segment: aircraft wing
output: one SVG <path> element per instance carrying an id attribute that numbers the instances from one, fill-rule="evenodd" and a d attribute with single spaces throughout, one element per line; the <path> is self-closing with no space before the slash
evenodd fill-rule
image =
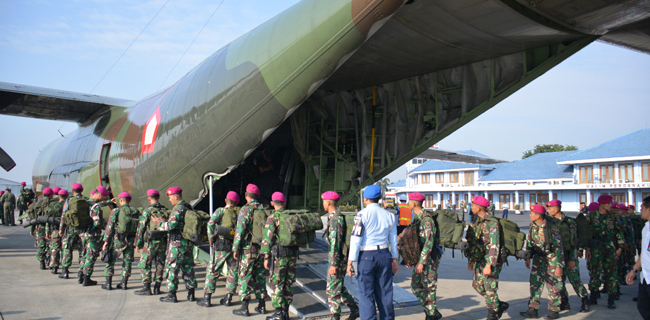
<path id="1" fill-rule="evenodd" d="M 52 89 L 16 84 L 0 82 L 0 114 L 54 120 L 73 121 L 83 124 L 93 119 L 95 115 L 102 114 L 112 106 L 119 106 L 126 107 L 133 103 L 131 101 L 88 94 Z"/>

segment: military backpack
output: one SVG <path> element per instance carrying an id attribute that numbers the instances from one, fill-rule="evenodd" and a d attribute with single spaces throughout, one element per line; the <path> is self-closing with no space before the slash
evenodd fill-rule
<path id="1" fill-rule="evenodd" d="M 530 256 L 526 250 L 522 250 L 523 248 L 526 237 L 525 233 L 521 232 L 519 226 L 513 221 L 503 218 L 494 218 L 498 220 L 500 227 L 500 244 L 501 242 L 500 254 L 501 262 L 507 262 L 507 256 L 514 256 L 518 259 L 526 259 Z"/>
<path id="2" fill-rule="evenodd" d="M 419 262 L 422 249 L 422 245 L 419 238 L 418 228 L 422 220 L 426 218 L 432 218 L 435 224 L 435 219 L 430 211 L 423 211 L 418 222 L 412 223 L 407 226 L 398 237 L 398 251 L 407 266 L 413 266 Z"/>
<path id="3" fill-rule="evenodd" d="M 286 247 L 291 246 L 300 246 L 309 244 L 315 240 L 315 231 L 323 229 L 323 224 L 319 215 L 315 213 L 311 213 L 304 210 L 286 210 L 282 212 L 274 212 L 279 221 L 279 225 L 276 244 Z"/>
<path id="4" fill-rule="evenodd" d="M 61 217 L 64 204 L 64 202 L 58 201 L 53 201 L 48 205 L 47 210 L 45 216 L 50 217 Z"/>
<path id="5" fill-rule="evenodd" d="M 30 221 L 35 219 L 38 217 L 36 211 L 37 213 L 37 208 L 38 202 L 33 202 L 35 203 L 31 203 L 27 208 L 26 214 Z"/>
<path id="6" fill-rule="evenodd" d="M 464 222 L 460 221 L 457 214 L 453 211 L 444 209 L 437 210 L 431 214 L 435 223 L 436 231 L 435 239 L 438 246 L 446 248 L 457 248 L 455 246 L 461 242 L 465 226 Z"/>
<path id="7" fill-rule="evenodd" d="M 118 208 L 118 213 L 116 231 L 118 234 L 131 235 L 135 235 L 138 227 L 140 216 L 140 211 L 137 209 L 126 205 Z"/>
<path id="8" fill-rule="evenodd" d="M 269 210 L 255 207 L 257 208 L 252 208 L 252 224 L 251 237 L 252 235 L 251 243 L 256 243 L 261 245 L 263 237 L 263 232 L 267 222 L 268 216 L 274 212 L 273 210 Z"/>
<path id="9" fill-rule="evenodd" d="M 634 231 L 634 237 L 637 241 L 638 240 L 642 238 L 642 231 L 646 222 L 646 220 L 642 219 L 641 216 L 634 214 L 628 216 L 630 220 L 632 223 Z"/>
<path id="10" fill-rule="evenodd" d="M 68 199 L 68 209 L 63 215 L 64 220 L 67 225 L 77 227 L 87 227 L 90 223 L 90 213 L 89 204 L 84 198 L 80 198 L 73 196 Z"/>
<path id="11" fill-rule="evenodd" d="M 580 244 L 580 240 L 576 238 L 576 233 L 569 228 L 569 223 L 571 218 L 565 216 L 565 218 L 561 220 L 551 216 L 547 214 L 547 221 L 552 224 L 555 224 L 558 228 L 560 232 L 562 245 L 565 252 L 574 250 L 578 248 Z M 549 228 L 545 229 L 549 231 Z M 548 241 L 548 237 L 545 239 Z"/>
<path id="12" fill-rule="evenodd" d="M 209 214 L 203 211 L 198 210 L 194 210 L 188 205 L 185 213 L 184 222 L 184 226 L 181 234 L 184 239 L 195 243 L 205 241 L 207 240 L 207 225 L 210 218 Z"/>
<path id="13" fill-rule="evenodd" d="M 346 260 L 349 253 L 350 246 L 352 233 L 355 223 L 355 219 L 356 213 L 350 214 L 346 214 L 339 212 L 338 214 L 334 214 L 330 219 L 329 223 L 331 228 L 336 228 L 335 224 L 336 218 L 341 216 L 344 218 L 342 226 L 344 230 L 338 231 L 344 233 L 344 241 L 342 245 L 341 252 Z"/>
<path id="14" fill-rule="evenodd" d="M 579 242 L 579 248 L 593 248 L 593 244 L 594 228 L 590 223 L 588 219 L 586 214 L 580 213 L 575 219 L 576 224 L 577 226 L 576 231 Z"/>
<path id="15" fill-rule="evenodd" d="M 156 231 L 158 226 L 158 224 L 152 219 L 150 219 L 154 217 L 163 218 L 166 222 L 169 217 L 171 211 L 167 209 L 167 208 L 159 204 L 157 205 L 152 205 L 150 208 L 150 217 L 149 222 L 148 231 Z"/>

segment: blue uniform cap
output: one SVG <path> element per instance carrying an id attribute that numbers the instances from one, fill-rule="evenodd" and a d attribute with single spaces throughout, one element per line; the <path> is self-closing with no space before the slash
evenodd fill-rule
<path id="1" fill-rule="evenodd" d="M 375 185 L 369 185 L 364 191 L 363 197 L 367 199 L 376 199 L 381 197 L 381 189 L 379 186 Z"/>

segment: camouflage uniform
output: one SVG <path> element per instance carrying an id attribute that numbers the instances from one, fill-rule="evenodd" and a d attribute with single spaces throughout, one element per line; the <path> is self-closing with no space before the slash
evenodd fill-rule
<path id="1" fill-rule="evenodd" d="M 3 218 L 5 226 L 15 225 L 14 211 L 16 202 L 15 196 L 11 192 L 7 191 L 0 198 L 3 205 L 4 218 Z"/>
<path id="2" fill-rule="evenodd" d="M 581 298 L 588 298 L 588 292 L 581 280 L 578 255 L 579 248 L 576 247 L 569 251 L 564 250 L 564 258 L 565 264 L 562 277 L 562 285 L 560 294 L 562 302 L 568 301 L 568 293 L 565 285 L 566 278 L 568 278 L 576 293 Z M 577 237 L 577 225 L 574 219 L 568 217 L 562 214 L 562 221 L 567 224 L 571 233 L 576 238 L 568 240 L 562 239 L 561 240 L 564 245 L 569 241 L 573 241 L 574 244 Z M 571 261 L 575 261 L 575 265 L 574 269 L 569 269 L 567 264 Z"/>
<path id="3" fill-rule="evenodd" d="M 589 262 L 589 269 L 590 277 L 589 290 L 593 292 L 598 291 L 601 285 L 601 273 L 605 279 L 605 284 L 608 290 L 608 295 L 613 296 L 616 294 L 616 290 L 618 283 L 616 267 L 616 251 L 618 247 L 624 244 L 624 236 L 618 225 L 618 218 L 612 211 L 602 215 L 598 212 L 591 212 L 588 216 L 588 221 L 594 228 L 594 239 L 601 240 L 601 247 L 598 249 L 591 249 L 591 258 Z"/>
<path id="4" fill-rule="evenodd" d="M 500 306 L 500 301 L 497 294 L 498 286 L 498 280 L 502 265 L 499 261 L 500 235 L 500 226 L 498 220 L 492 216 L 488 216 L 486 220 L 477 216 L 477 222 L 475 229 L 477 244 L 482 251 L 483 259 L 474 263 L 474 273 L 472 286 L 476 291 L 486 299 L 486 304 L 488 309 L 495 310 Z M 491 265 L 491 275 L 487 276 L 483 276 L 483 270 L 487 264 Z"/>
<path id="5" fill-rule="evenodd" d="M 424 210 L 414 218 L 413 224 L 417 226 L 418 236 L 422 249 L 418 263 L 424 265 L 422 273 L 416 273 L 416 266 L 414 266 L 412 275 L 411 286 L 414 294 L 424 308 L 424 311 L 427 316 L 432 317 L 436 315 L 437 308 L 436 301 L 436 295 L 438 275 L 438 271 L 441 255 L 441 249 L 435 244 L 435 235 L 437 231 L 433 218 L 429 215 L 423 216 Z"/>
<path id="6" fill-rule="evenodd" d="M 232 251 L 228 250 L 228 251 L 215 250 L 213 257 L 206 271 L 206 278 L 204 286 L 204 294 L 214 294 L 216 282 L 224 265 L 227 265 L 228 271 L 226 281 L 226 293 L 234 295 L 236 292 L 239 270 L 237 260 L 233 259 Z M 216 232 L 216 225 L 222 225 L 222 219 L 226 210 L 224 207 L 216 209 L 211 216 L 207 226 L 208 238 L 211 239 L 217 237 Z M 235 225 L 227 225 L 226 227 L 232 228 Z M 229 239 L 219 239 L 230 241 Z"/>
<path id="7" fill-rule="evenodd" d="M 620 259 L 617 260 L 617 267 L 619 282 L 618 287 L 619 292 L 620 288 L 621 281 L 625 282 L 624 281 L 626 275 L 629 271 L 630 265 L 630 258 L 631 256 L 633 261 L 635 256 L 634 247 L 634 228 L 629 218 L 625 216 L 619 216 L 619 227 L 623 232 L 625 243 L 623 246 L 623 248 Z"/>
<path id="8" fill-rule="evenodd" d="M 117 260 L 120 255 L 123 255 L 122 268 L 122 278 L 130 278 L 132 265 L 134 258 L 134 252 L 135 234 L 120 234 L 116 230 L 121 210 L 137 210 L 127 205 L 122 205 L 122 206 L 113 210 L 112 211 L 106 226 L 102 242 L 108 242 L 113 241 L 113 259 L 107 262 L 104 271 L 104 275 L 111 278 L 114 274 L 114 267 Z"/>
<path id="9" fill-rule="evenodd" d="M 60 264 L 62 239 L 59 235 L 59 224 L 51 224 L 48 222 L 45 226 L 45 234 L 50 236 L 49 244 L 50 256 L 51 257 L 50 262 L 49 269 L 58 268 Z M 64 201 L 52 201 L 49 206 L 51 211 L 58 211 L 58 217 L 60 217 L 63 209 Z"/>
<path id="10" fill-rule="evenodd" d="M 541 294 L 545 283 L 549 292 L 548 297 L 548 307 L 549 311 L 560 312 L 560 292 L 563 288 L 563 284 L 555 274 L 556 268 L 564 268 L 564 251 L 561 240 L 561 236 L 559 228 L 545 219 L 541 226 L 531 222 L 526 246 L 528 251 L 533 255 L 530 279 L 530 291 L 531 295 L 528 307 L 538 310 L 540 305 Z"/>
<path id="11" fill-rule="evenodd" d="M 276 235 L 280 230 L 279 214 L 283 214 L 284 209 L 279 209 L 268 217 L 263 234 L 260 256 L 271 254 L 271 247 L 277 247 L 273 250 L 284 251 L 280 249 L 286 250 L 288 254 L 278 256 L 274 253 L 272 257 L 273 268 L 270 277 L 269 284 L 271 288 L 270 294 L 273 305 L 276 309 L 284 308 L 289 306 L 293 300 L 293 285 L 296 280 L 296 263 L 299 250 L 297 246 L 280 248 L 275 242 Z"/>
<path id="12" fill-rule="evenodd" d="M 180 200 L 174 207 L 167 222 L 161 222 L 157 229 L 161 231 L 169 231 L 169 240 L 167 252 L 165 269 L 167 278 L 168 291 L 174 294 L 177 290 L 179 280 L 178 277 L 179 271 L 182 275 L 187 289 L 194 289 L 197 285 L 194 269 L 193 249 L 194 245 L 191 241 L 182 238 L 181 233 L 184 227 L 185 213 L 189 205 L 185 200 Z"/>
<path id="13" fill-rule="evenodd" d="M 95 262 L 101 251 L 102 245 L 102 229 L 107 225 L 103 217 L 103 212 L 102 208 L 106 206 L 114 207 L 113 203 L 107 200 L 94 203 L 90 208 L 91 224 L 86 228 L 75 228 L 84 230 L 79 236 L 84 247 L 83 274 L 89 277 L 93 274 Z"/>
<path id="14" fill-rule="evenodd" d="M 63 231 L 62 246 L 62 257 L 61 266 L 64 268 L 70 268 L 72 261 L 72 252 L 75 244 L 77 244 L 79 253 L 78 257 L 80 270 L 83 269 L 85 252 L 85 243 L 82 241 L 81 234 L 85 232 L 86 228 L 75 227 L 66 225 L 63 217 L 60 221 L 59 230 Z M 80 198 L 86 198 L 79 194 L 72 196 Z M 67 208 L 67 200 L 62 211 L 65 212 Z"/>
<path id="15" fill-rule="evenodd" d="M 37 250 L 37 258 L 39 262 L 43 261 L 47 261 L 49 256 L 49 251 L 47 246 L 45 225 L 37 224 L 30 226 L 31 230 L 35 235 L 35 246 Z M 49 198 L 45 197 L 36 204 L 37 208 L 37 212 L 41 215 L 45 215 L 47 211 L 47 208 L 53 200 Z"/>
<path id="16" fill-rule="evenodd" d="M 151 221 L 151 212 L 154 207 L 160 210 L 166 210 L 166 208 L 159 203 L 155 203 L 144 209 L 141 216 L 135 238 L 135 247 L 142 249 L 140 260 L 137 266 L 141 269 L 142 281 L 143 284 L 151 284 L 153 280 L 158 286 L 163 280 L 163 275 L 166 255 L 167 237 L 159 239 L 149 239 L 145 241 L 145 233 L 150 231 L 149 228 Z M 152 278 L 152 268 L 156 269 L 155 273 Z"/>
<path id="17" fill-rule="evenodd" d="M 259 254 L 260 246 L 251 240 L 252 236 L 253 212 L 254 209 L 263 210 L 262 204 L 254 200 L 241 208 L 234 237 L 232 251 L 240 253 L 240 268 L 239 272 L 240 286 L 239 292 L 240 296 L 240 300 L 250 300 L 250 295 L 254 292 L 257 299 L 263 299 L 266 294 L 266 280 L 264 276 L 263 257 Z"/>
<path id="18" fill-rule="evenodd" d="M 355 308 L 358 309 L 353 297 L 347 290 L 344 285 L 344 279 L 347 266 L 347 260 L 344 255 L 345 237 L 345 216 L 340 213 L 339 208 L 337 211 L 331 215 L 329 227 L 327 233 L 326 240 L 329 246 L 328 261 L 330 266 L 336 267 L 336 273 L 333 275 L 327 275 L 326 279 L 327 283 L 326 288 L 326 293 L 328 297 L 328 305 L 331 314 L 341 314 L 341 304 L 347 304 L 351 309 Z"/>

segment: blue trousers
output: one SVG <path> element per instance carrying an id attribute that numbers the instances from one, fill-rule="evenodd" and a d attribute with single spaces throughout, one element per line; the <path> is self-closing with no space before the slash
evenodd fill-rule
<path id="1" fill-rule="evenodd" d="M 360 320 L 377 320 L 377 308 L 379 311 L 379 318 L 382 320 L 391 320 L 395 319 L 393 304 L 393 287 L 392 256 L 388 249 L 381 249 L 383 250 L 366 251 L 359 252 L 357 276 L 359 291 L 359 298 Z"/>

